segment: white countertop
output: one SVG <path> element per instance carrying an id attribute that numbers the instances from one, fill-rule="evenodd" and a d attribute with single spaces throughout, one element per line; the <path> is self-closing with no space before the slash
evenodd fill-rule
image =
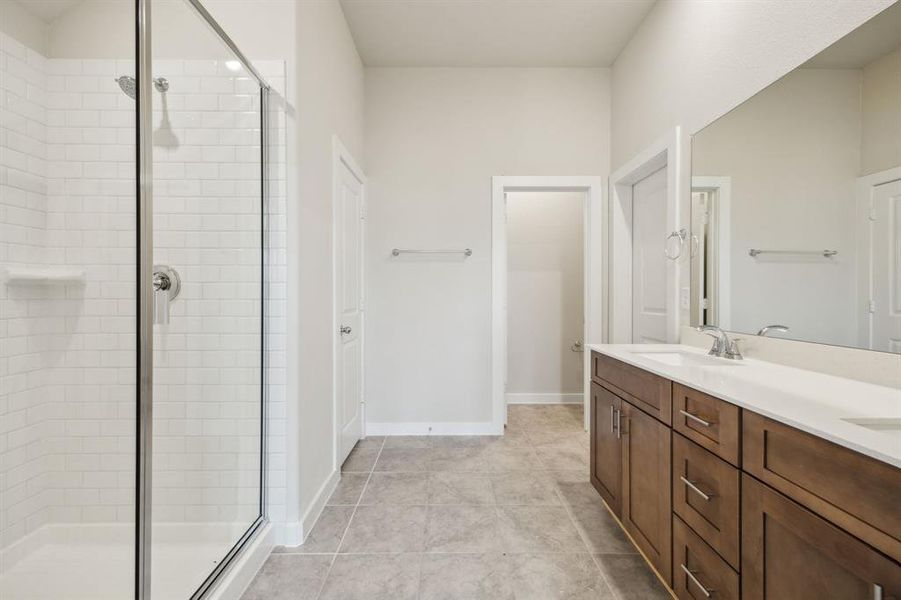
<path id="1" fill-rule="evenodd" d="M 737 361 L 716 358 L 717 366 L 671 365 L 636 353 L 675 352 L 706 357 L 706 351 L 685 345 L 589 344 L 589 349 L 693 388 L 892 465 L 901 468 L 901 429 L 874 430 L 843 419 L 901 419 L 901 390 L 752 359 Z"/>

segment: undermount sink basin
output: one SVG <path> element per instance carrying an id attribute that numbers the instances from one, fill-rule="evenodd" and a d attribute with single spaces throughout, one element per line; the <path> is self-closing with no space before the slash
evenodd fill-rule
<path id="1" fill-rule="evenodd" d="M 846 422 L 866 428 L 874 431 L 894 433 L 901 433 L 901 418 L 847 418 L 842 420 Z"/>
<path id="2" fill-rule="evenodd" d="M 723 359 L 706 355 L 692 353 L 673 351 L 660 351 L 652 352 L 634 352 L 635 355 L 653 361 L 672 366 L 695 366 L 708 367 L 737 366 L 741 364 L 741 361 Z"/>

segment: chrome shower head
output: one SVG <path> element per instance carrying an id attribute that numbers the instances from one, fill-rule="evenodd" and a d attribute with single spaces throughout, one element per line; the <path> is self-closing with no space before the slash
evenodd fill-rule
<path id="1" fill-rule="evenodd" d="M 129 97 L 134 100 L 136 97 L 136 82 L 134 78 L 129 76 L 123 75 L 115 80 L 118 84 L 121 90 Z"/>
<path id="2" fill-rule="evenodd" d="M 136 89 L 137 87 L 135 79 L 131 76 L 123 75 L 115 80 L 118 84 L 120 88 L 126 95 L 132 99 L 136 99 Z M 160 77 L 153 80 L 154 87 L 158 92 L 163 93 L 167 92 L 169 89 L 169 84 L 168 80 L 162 77 Z"/>

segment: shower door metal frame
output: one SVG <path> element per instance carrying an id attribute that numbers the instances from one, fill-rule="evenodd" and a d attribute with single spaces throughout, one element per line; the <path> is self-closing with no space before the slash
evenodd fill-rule
<path id="1" fill-rule="evenodd" d="M 134 596 L 136 600 L 151 600 L 152 508 L 153 330 L 153 238 L 152 53 L 151 35 L 152 29 L 151 6 L 153 0 L 135 0 L 136 79 L 137 83 L 136 110 L 137 275 L 137 342 L 136 346 L 137 388 L 136 435 L 136 539 Z M 271 88 L 233 41 L 198 0 L 183 0 L 194 9 L 257 82 L 260 88 L 260 184 L 261 204 L 260 219 L 261 285 L 260 416 L 260 487 L 258 516 L 193 594 L 190 600 L 199 600 L 208 594 L 242 551 L 256 536 L 268 521 L 267 499 L 267 436 L 268 424 L 266 303 L 269 297 L 267 275 L 267 217 L 270 204 L 269 191 L 269 100 Z"/>

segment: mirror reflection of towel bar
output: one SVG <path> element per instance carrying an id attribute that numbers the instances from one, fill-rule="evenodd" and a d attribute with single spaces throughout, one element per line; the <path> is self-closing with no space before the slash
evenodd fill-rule
<path id="1" fill-rule="evenodd" d="M 393 248 L 391 254 L 396 257 L 402 254 L 463 254 L 467 257 L 472 256 L 472 250 L 468 248 L 456 250 L 453 249 L 441 250 L 405 249 Z"/>
<path id="2" fill-rule="evenodd" d="M 838 254 L 838 250 L 809 250 L 811 251 L 803 250 L 771 250 L 755 249 L 754 248 L 747 250 L 750 257 L 755 257 L 761 254 L 781 254 L 804 255 L 821 255 L 825 257 L 832 257 Z"/>

